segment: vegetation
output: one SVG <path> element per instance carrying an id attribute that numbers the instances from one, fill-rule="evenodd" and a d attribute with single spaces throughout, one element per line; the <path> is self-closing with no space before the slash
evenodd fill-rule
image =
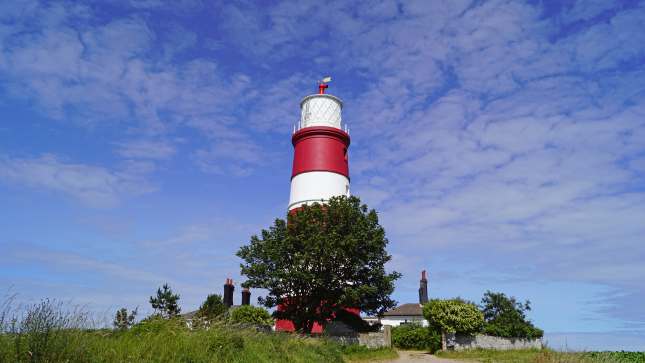
<path id="1" fill-rule="evenodd" d="M 447 348 L 446 333 L 470 334 L 483 333 L 489 335 L 510 338 L 525 338 L 530 339 L 543 337 L 543 331 L 532 324 L 525 315 L 531 308 L 528 300 L 523 303 L 517 301 L 515 297 L 508 297 L 504 294 L 486 291 L 479 307 L 473 303 L 457 298 L 448 300 L 434 299 L 425 304 L 423 308 L 424 317 L 429 321 L 430 329 L 441 333 L 442 350 Z"/>
<path id="2" fill-rule="evenodd" d="M 151 296 L 149 300 L 151 305 L 157 314 L 164 318 L 171 318 L 177 316 L 181 311 L 178 302 L 180 298 L 179 294 L 174 294 L 172 290 L 167 283 L 160 288 L 158 288 L 156 297 Z"/>
<path id="3" fill-rule="evenodd" d="M 113 323 L 114 328 L 120 330 L 126 330 L 132 326 L 136 317 L 137 313 L 137 309 L 133 310 L 130 314 L 126 308 L 122 308 L 117 311 Z"/>
<path id="4" fill-rule="evenodd" d="M 484 317 L 481 311 L 478 310 L 477 306 L 473 304 L 460 299 L 450 299 L 446 300 L 438 299 L 433 299 L 423 306 L 424 317 L 428 320 L 430 326 L 448 333 L 457 333 L 470 334 L 480 332 L 484 324 Z"/>
<path id="5" fill-rule="evenodd" d="M 548 349 L 536 350 L 483 350 L 456 351 L 444 351 L 436 353 L 439 357 L 475 361 L 483 363 L 641 363 L 645 362 L 645 352 L 583 352 L 579 353 L 561 352 L 556 352 Z"/>
<path id="6" fill-rule="evenodd" d="M 221 295 L 217 294 L 209 294 L 198 310 L 196 314 L 198 318 L 202 318 L 210 321 L 214 319 L 223 315 L 228 309 L 228 308 L 224 303 Z"/>
<path id="7" fill-rule="evenodd" d="M 423 306 L 423 315 L 429 323 L 430 328 L 441 333 L 442 350 L 447 348 L 446 339 L 446 334 L 450 333 L 473 334 L 481 331 L 484 324 L 484 317 L 482 313 L 475 304 L 457 298 L 448 300 L 436 299 L 432 299 Z"/>
<path id="8" fill-rule="evenodd" d="M 268 311 L 262 308 L 249 305 L 245 305 L 234 308 L 231 312 L 230 315 L 230 320 L 232 323 L 243 324 L 249 324 L 266 326 L 269 325 L 269 326 L 273 324 L 273 320 L 270 315 Z"/>
<path id="9" fill-rule="evenodd" d="M 115 362 L 306 362 L 340 362 L 393 357 L 397 354 L 390 349 L 374 350 L 349 346 L 345 347 L 325 339 L 304 338 L 296 335 L 275 333 L 260 333 L 253 330 L 218 322 L 205 329 L 188 329 L 184 321 L 178 317 L 166 319 L 156 315 L 132 326 L 130 330 L 89 329 L 93 325 L 86 315 L 77 309 L 67 309 L 60 303 L 45 300 L 40 303 L 29 307 L 23 312 L 10 311 L 5 304 L 0 306 L 0 362 L 67 362 L 71 363 L 90 362 L 106 363 Z"/>
<path id="10" fill-rule="evenodd" d="M 398 355 L 395 349 L 390 348 L 386 348 L 370 349 L 364 346 L 357 345 L 347 345 L 342 347 L 342 352 L 346 359 L 350 362 L 373 362 L 381 360 L 390 359 L 395 359 Z"/>
<path id="11" fill-rule="evenodd" d="M 526 312 L 531 310 L 529 300 L 523 303 L 519 302 L 513 297 L 508 297 L 504 294 L 487 291 L 482 300 L 481 307 L 485 320 L 484 333 L 489 335 L 512 338 L 539 338 L 543 336 L 543 331 L 535 327 L 526 317 Z"/>
<path id="12" fill-rule="evenodd" d="M 315 322 L 323 325 L 345 307 L 357 308 L 369 315 L 379 314 L 396 305 L 390 297 L 394 287 L 394 281 L 400 277 L 398 272 L 386 273 L 385 265 L 392 257 L 384 250 L 388 242 L 384 230 L 379 224 L 377 213 L 361 203 L 357 197 L 333 197 L 325 205 L 315 204 L 304 207 L 288 217 L 288 221 L 278 218 L 268 230 L 262 230 L 260 236 L 252 236 L 250 244 L 242 247 L 236 254 L 244 260 L 240 270 L 248 279 L 244 286 L 268 289 L 268 296 L 260 301 L 268 308 L 280 306 L 274 315 L 278 318 L 291 320 L 299 331 L 310 333 Z"/>
<path id="13" fill-rule="evenodd" d="M 435 330 L 415 324 L 403 324 L 392 329 L 392 343 L 395 347 L 403 349 L 408 349 L 427 350 L 431 352 L 434 352 L 441 349 L 441 335 Z"/>

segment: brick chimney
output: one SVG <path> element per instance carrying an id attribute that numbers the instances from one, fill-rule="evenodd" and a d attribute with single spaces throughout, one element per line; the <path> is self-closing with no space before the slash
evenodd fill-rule
<path id="1" fill-rule="evenodd" d="M 250 305 L 251 292 L 250 292 L 249 288 L 243 288 L 241 295 L 242 296 L 241 305 Z"/>
<path id="2" fill-rule="evenodd" d="M 229 278 L 227 278 L 224 287 L 224 293 L 223 300 L 224 304 L 228 307 L 231 307 L 233 304 L 233 297 L 234 287 L 233 280 Z"/>
<path id="3" fill-rule="evenodd" d="M 428 287 L 426 275 L 426 270 L 423 270 L 421 274 L 420 286 L 419 291 L 419 302 L 420 304 L 424 304 L 428 302 Z"/>

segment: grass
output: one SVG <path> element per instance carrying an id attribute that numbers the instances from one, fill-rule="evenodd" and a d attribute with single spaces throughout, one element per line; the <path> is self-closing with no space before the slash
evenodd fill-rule
<path id="1" fill-rule="evenodd" d="M 356 346 L 344 346 L 326 339 L 310 338 L 284 333 L 266 333 L 221 323 L 215 324 L 208 329 L 189 330 L 181 319 L 167 320 L 156 318 L 138 324 L 125 332 L 108 329 L 91 329 L 87 315 L 73 309 L 67 309 L 61 304 L 46 300 L 31 307 L 19 315 L 11 313 L 6 304 L 0 306 L 0 362 L 66 362 L 71 363 L 94 362 L 98 363 L 127 362 L 184 362 L 188 363 L 227 362 L 348 362 L 372 361 L 396 356 L 396 351 L 389 349 L 372 350 Z"/>
<path id="2" fill-rule="evenodd" d="M 578 353 L 566 352 L 556 352 L 549 349 L 535 350 L 488 350 L 476 349 L 478 350 L 437 352 L 437 356 L 445 358 L 468 360 L 484 363 L 624 363 L 645 363 L 645 353 L 631 352 L 582 352 Z"/>
<path id="3" fill-rule="evenodd" d="M 389 348 L 369 349 L 363 346 L 355 345 L 350 345 L 343 348 L 343 355 L 347 361 L 354 363 L 355 362 L 372 362 L 389 359 L 394 359 L 398 357 L 398 354 L 395 349 Z"/>

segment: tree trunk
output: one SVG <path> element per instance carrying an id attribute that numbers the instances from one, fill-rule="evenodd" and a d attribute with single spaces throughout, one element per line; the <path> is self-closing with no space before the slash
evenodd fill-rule
<path id="1" fill-rule="evenodd" d="M 447 339 L 445 330 L 442 330 L 441 333 L 441 340 L 442 350 L 445 351 L 447 350 Z"/>

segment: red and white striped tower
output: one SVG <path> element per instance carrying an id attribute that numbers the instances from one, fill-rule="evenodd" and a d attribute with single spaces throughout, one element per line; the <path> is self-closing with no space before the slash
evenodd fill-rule
<path id="1" fill-rule="evenodd" d="M 319 85 L 319 93 L 304 97 L 300 104 L 301 108 L 301 116 L 298 126 L 294 128 L 292 143 L 294 147 L 294 155 L 289 206 L 289 213 L 293 213 L 304 205 L 317 202 L 322 203 L 335 196 L 349 195 L 349 175 L 347 150 L 350 144 L 350 139 L 347 129 L 343 130 L 341 114 L 343 103 L 338 97 L 324 93 L 331 78 L 327 76 Z M 291 321 L 278 319 L 274 328 L 279 331 L 294 331 L 294 326 Z M 315 323 L 311 333 L 322 333 L 323 329 L 320 324 Z M 345 309 L 359 316 L 358 309 Z M 278 310 L 283 308 L 279 305 Z"/>
<path id="2" fill-rule="evenodd" d="M 347 129 L 343 130 L 341 113 L 343 104 L 339 98 L 325 93 L 327 83 L 332 79 L 328 77 L 319 83 L 319 93 L 304 97 L 300 104 L 301 110 L 301 117 L 292 137 L 292 142 L 294 149 L 293 169 L 291 179 L 290 199 L 288 208 L 290 212 L 304 205 L 316 202 L 323 203 L 334 196 L 350 195 L 349 187 L 350 183 L 347 151 L 350 144 L 350 139 Z"/>

